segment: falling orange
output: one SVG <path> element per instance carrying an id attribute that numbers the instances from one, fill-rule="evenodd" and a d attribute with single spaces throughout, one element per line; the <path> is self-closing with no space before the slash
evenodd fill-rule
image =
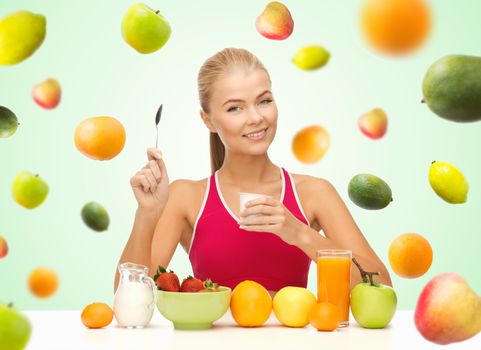
<path id="1" fill-rule="evenodd" d="M 58 277 L 55 271 L 49 268 L 43 267 L 38 267 L 30 273 L 27 282 L 29 288 L 32 293 L 36 296 L 40 298 L 46 298 L 51 296 L 57 291 L 58 287 Z"/>
<path id="2" fill-rule="evenodd" d="M 361 10 L 361 28 L 368 42 L 376 49 L 387 54 L 398 55 L 410 53 L 421 46 L 427 38 L 431 25 L 431 12 L 426 0 L 364 0 Z"/>
<path id="3" fill-rule="evenodd" d="M 416 233 L 407 233 L 399 236 L 391 243 L 388 253 L 390 264 L 394 272 L 401 277 L 408 278 L 416 278 L 421 276 L 426 273 L 432 264 L 433 252 L 429 241 L 422 236 Z"/>
<path id="4" fill-rule="evenodd" d="M 297 159 L 302 162 L 310 164 L 319 161 L 326 153 L 330 143 L 330 138 L 329 134 L 322 126 L 316 125 L 312 125 L 301 130 L 294 136 L 292 144 L 292 150 Z"/>

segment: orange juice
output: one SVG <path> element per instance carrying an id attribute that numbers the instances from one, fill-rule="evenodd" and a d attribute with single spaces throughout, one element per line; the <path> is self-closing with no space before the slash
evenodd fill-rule
<path id="1" fill-rule="evenodd" d="M 351 258 L 352 254 L 350 251 L 336 250 L 320 250 L 318 253 L 317 265 L 318 297 L 318 302 L 328 302 L 338 306 L 341 316 L 341 321 L 340 326 L 347 326 L 349 322 L 350 288 L 350 276 Z"/>

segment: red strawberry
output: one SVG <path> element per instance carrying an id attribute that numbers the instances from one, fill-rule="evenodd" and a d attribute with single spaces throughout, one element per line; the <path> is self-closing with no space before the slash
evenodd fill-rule
<path id="1" fill-rule="evenodd" d="M 204 283 L 204 288 L 199 292 L 217 292 L 219 288 L 218 287 L 220 286 L 216 283 L 212 282 L 212 280 L 210 279 L 206 279 Z"/>
<path id="2" fill-rule="evenodd" d="M 202 280 L 193 277 L 189 275 L 188 277 L 184 279 L 180 288 L 181 293 L 182 292 L 197 292 L 204 288 L 204 284 Z"/>
<path id="3" fill-rule="evenodd" d="M 172 292 L 180 292 L 180 285 L 178 277 L 172 270 L 168 271 L 162 266 L 160 265 L 154 276 L 154 281 L 156 281 L 157 286 L 159 290 L 167 291 Z"/>

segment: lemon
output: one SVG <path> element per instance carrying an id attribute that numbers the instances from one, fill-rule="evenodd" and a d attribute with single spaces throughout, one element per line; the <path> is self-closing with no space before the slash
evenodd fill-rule
<path id="1" fill-rule="evenodd" d="M 273 309 L 277 318 L 283 325 L 291 327 L 305 327 L 309 322 L 308 314 L 311 309 L 316 303 L 316 298 L 312 292 L 305 288 L 289 286 L 283 288 L 276 293 L 273 300 Z"/>
<path id="2" fill-rule="evenodd" d="M 441 162 L 433 161 L 430 167 L 429 174 L 429 181 L 432 188 L 440 198 L 451 204 L 456 204 L 465 203 L 467 199 L 468 188 L 468 184 L 462 172 L 453 165 L 446 162 Z"/>
<path id="3" fill-rule="evenodd" d="M 46 34 L 46 18 L 42 15 L 32 13 L 28 11 L 18 11 L 7 16 L 0 21 L 0 65 L 14 65 L 24 60 L 33 54 L 43 42 Z"/>
<path id="4" fill-rule="evenodd" d="M 297 51 L 297 52 L 292 60 L 295 65 L 299 68 L 305 70 L 313 70 L 318 69 L 326 65 L 330 58 L 330 54 L 327 50 L 320 46 L 314 45 L 304 47 Z"/>

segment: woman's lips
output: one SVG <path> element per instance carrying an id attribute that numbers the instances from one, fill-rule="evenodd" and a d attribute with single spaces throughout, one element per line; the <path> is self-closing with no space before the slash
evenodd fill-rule
<path id="1" fill-rule="evenodd" d="M 248 134 L 243 135 L 243 137 L 247 137 L 248 139 L 255 140 L 259 140 L 263 138 L 266 134 L 268 128 L 265 128 Z"/>

